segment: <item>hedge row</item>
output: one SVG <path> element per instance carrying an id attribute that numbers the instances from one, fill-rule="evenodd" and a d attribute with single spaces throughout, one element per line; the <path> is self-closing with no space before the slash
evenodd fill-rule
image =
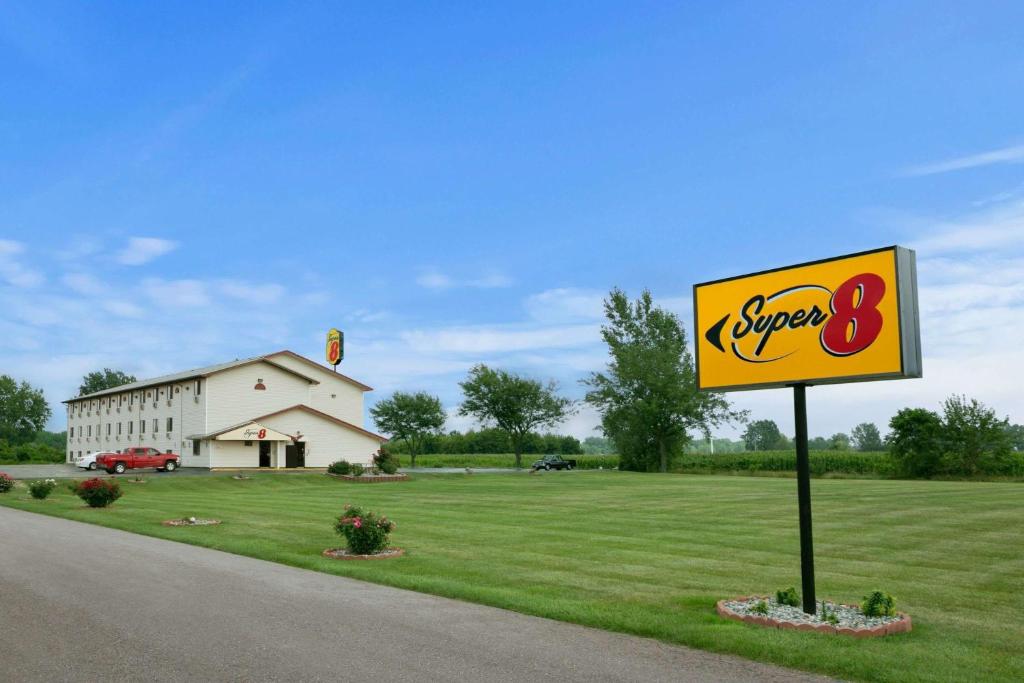
<path id="1" fill-rule="evenodd" d="M 60 463 L 65 461 L 64 451 L 49 445 L 40 443 L 30 443 L 13 446 L 0 439 L 0 465 L 42 463 Z"/>
<path id="2" fill-rule="evenodd" d="M 710 455 L 704 454 L 686 454 L 675 459 L 672 469 L 677 472 L 705 473 L 724 472 L 795 472 L 795 453 L 791 451 L 761 451 Z M 846 474 L 888 477 L 893 475 L 894 469 L 891 457 L 885 452 L 829 451 L 811 451 L 810 460 L 812 474 L 818 476 L 829 474 Z M 489 454 L 468 455 L 464 454 L 430 454 L 417 456 L 417 466 L 427 468 L 451 467 L 456 468 L 514 468 L 514 456 L 510 454 L 493 455 Z M 618 465 L 618 455 L 574 455 L 579 469 L 616 469 Z M 401 467 L 409 467 L 409 459 L 407 455 L 400 455 Z M 525 456 L 524 462 L 527 466 L 534 460 L 533 456 Z"/>
<path id="3" fill-rule="evenodd" d="M 796 472 L 796 451 L 751 451 L 747 452 L 710 455 L 704 454 L 686 454 L 673 461 L 673 470 L 679 472 Z M 809 452 L 811 475 L 840 474 L 871 475 L 881 477 L 891 477 L 895 470 L 891 456 L 885 452 L 869 452 L 823 450 Z"/>
<path id="4" fill-rule="evenodd" d="M 480 454 L 476 455 L 456 454 L 427 454 L 417 456 L 417 468 L 443 468 L 447 467 L 458 468 L 513 468 L 515 465 L 514 454 Z M 578 469 L 615 469 L 618 465 L 618 455 L 571 455 L 565 459 L 576 459 Z M 523 455 L 524 466 L 528 467 L 538 457 L 534 455 Z M 409 456 L 403 454 L 398 456 L 402 467 L 410 467 Z"/>

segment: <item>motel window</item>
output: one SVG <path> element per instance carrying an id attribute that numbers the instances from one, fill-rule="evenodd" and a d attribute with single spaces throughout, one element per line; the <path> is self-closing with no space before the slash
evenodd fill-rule
<path id="1" fill-rule="evenodd" d="M 117 424 L 117 434 L 120 435 L 122 434 L 122 424 L 123 423 L 119 422 Z"/>
<path id="2" fill-rule="evenodd" d="M 130 421 L 126 424 L 128 424 L 128 433 L 129 435 L 133 434 L 134 421 Z"/>
<path id="3" fill-rule="evenodd" d="M 169 432 L 173 431 L 173 419 L 172 417 L 168 417 L 167 419 L 166 417 L 166 431 Z"/>
<path id="4" fill-rule="evenodd" d="M 254 444 L 252 443 L 254 442 L 246 440 L 248 441 L 244 441 L 244 446 L 246 447 L 250 447 Z"/>
<path id="5" fill-rule="evenodd" d="M 145 434 L 146 430 L 146 421 L 144 420 L 140 420 L 140 434 Z"/>
<path id="6" fill-rule="evenodd" d="M 194 456 L 200 456 L 201 442 L 197 439 L 198 440 L 193 440 L 192 445 L 192 451 Z"/>
<path id="7" fill-rule="evenodd" d="M 111 434 L 112 426 L 111 422 L 110 424 L 109 422 L 107 425 L 107 432 L 106 432 L 108 436 Z"/>
<path id="8" fill-rule="evenodd" d="M 195 383 L 195 395 L 197 396 L 201 395 L 202 389 L 202 387 L 201 380 L 196 380 Z"/>
<path id="9" fill-rule="evenodd" d="M 91 437 L 92 433 L 92 425 L 88 425 L 87 436 Z"/>
<path id="10" fill-rule="evenodd" d="M 155 435 L 159 430 L 159 422 L 158 418 L 153 418 L 152 425 L 152 431 Z"/>

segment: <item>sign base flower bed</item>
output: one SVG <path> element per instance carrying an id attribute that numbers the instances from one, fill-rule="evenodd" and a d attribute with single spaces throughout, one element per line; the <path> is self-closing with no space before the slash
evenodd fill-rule
<path id="1" fill-rule="evenodd" d="M 328 476 L 338 479 L 360 483 L 377 483 L 388 482 L 405 481 L 409 480 L 409 476 L 403 473 L 389 474 L 371 474 L 367 473 L 360 475 L 339 475 L 327 473 Z"/>
<path id="2" fill-rule="evenodd" d="M 222 524 L 220 520 L 213 519 L 191 518 L 181 519 L 167 520 L 162 522 L 162 525 L 175 527 L 190 526 L 209 526 Z"/>
<path id="3" fill-rule="evenodd" d="M 860 638 L 876 637 L 909 632 L 912 627 L 911 616 L 898 611 L 894 616 L 866 617 L 859 607 L 828 602 L 819 602 L 817 613 L 813 615 L 805 614 L 801 608 L 780 604 L 773 598 L 765 596 L 747 596 L 728 600 L 720 600 L 717 604 L 717 612 L 722 617 L 751 624 L 774 628 L 798 630 L 852 636 Z M 836 617 L 834 623 L 824 619 L 822 615 L 826 609 Z M 755 608 L 761 602 L 767 604 L 767 614 L 757 612 Z"/>
<path id="4" fill-rule="evenodd" d="M 332 559 L 343 560 L 363 560 L 386 559 L 401 557 L 406 552 L 401 548 L 388 548 L 377 553 L 373 554 L 354 554 L 346 548 L 329 548 L 322 551 L 322 556 Z"/>

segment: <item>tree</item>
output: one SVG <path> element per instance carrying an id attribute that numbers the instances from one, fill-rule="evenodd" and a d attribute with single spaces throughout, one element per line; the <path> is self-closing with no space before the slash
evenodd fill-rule
<path id="1" fill-rule="evenodd" d="M 471 369 L 466 380 L 460 383 L 465 398 L 459 409 L 460 415 L 472 416 L 482 423 L 493 423 L 507 434 L 513 449 L 516 467 L 520 469 L 524 442 L 531 431 L 538 427 L 558 424 L 574 411 L 574 404 L 571 400 L 558 396 L 556 384 L 552 381 L 546 384 L 502 370 L 494 370 L 480 363 Z"/>
<path id="2" fill-rule="evenodd" d="M 861 423 L 854 427 L 851 433 L 851 439 L 853 447 L 859 451 L 880 451 L 884 448 L 879 430 L 875 424 L 871 423 Z"/>
<path id="3" fill-rule="evenodd" d="M 1007 429 L 1009 425 L 1008 420 L 998 418 L 994 410 L 989 408 L 975 399 L 969 399 L 965 396 L 953 395 L 944 402 L 944 413 L 943 417 L 945 441 L 944 445 L 943 468 L 947 473 L 964 475 L 989 474 L 1002 474 L 1012 466 L 1011 443 Z"/>
<path id="4" fill-rule="evenodd" d="M 91 372 L 85 375 L 79 388 L 79 397 L 108 389 L 110 389 L 137 381 L 136 377 L 125 373 L 119 370 L 113 370 L 109 368 L 105 368 L 101 371 L 97 371 Z"/>
<path id="5" fill-rule="evenodd" d="M 887 439 L 899 474 L 912 477 L 930 477 L 940 472 L 944 438 L 944 428 L 941 418 L 934 411 L 918 408 L 907 408 L 899 411 L 890 420 L 890 433 Z"/>
<path id="6" fill-rule="evenodd" d="M 685 329 L 677 316 L 654 305 L 649 291 L 645 290 L 635 302 L 630 302 L 624 292 L 615 288 L 603 304 L 607 321 L 601 332 L 611 357 L 605 373 L 594 373 L 583 383 L 590 388 L 585 399 L 602 413 L 602 432 L 613 440 L 620 455 L 620 468 L 637 470 L 666 472 L 671 458 L 681 452 L 691 439 L 690 432 L 698 429 L 707 439 L 711 427 L 745 418 L 745 414 L 733 411 L 722 393 L 698 392 L 692 357 L 687 346 Z"/>
<path id="7" fill-rule="evenodd" d="M 423 450 L 427 437 L 437 433 L 444 425 L 446 417 L 440 399 L 425 392 L 408 393 L 404 392 L 395 392 L 391 398 L 378 402 L 370 411 L 376 425 L 394 438 L 404 441 L 407 445 L 412 467 L 416 467 L 416 458 Z"/>
<path id="8" fill-rule="evenodd" d="M 1024 452 L 1024 425 L 1013 424 L 1011 425 L 1007 425 L 1006 430 L 1012 449 L 1017 452 Z"/>
<path id="9" fill-rule="evenodd" d="M 828 450 L 831 444 L 829 439 L 819 436 L 808 439 L 808 446 L 809 450 Z"/>
<path id="10" fill-rule="evenodd" d="M 745 443 L 747 450 L 755 451 L 777 450 L 786 439 L 775 422 L 771 420 L 764 419 L 751 422 L 741 437 Z"/>
<path id="11" fill-rule="evenodd" d="M 42 431 L 51 415 L 51 410 L 44 397 L 42 390 L 33 388 L 25 380 L 19 384 L 10 376 L 0 374 L 0 438 L 14 444 L 22 444 L 33 440 L 37 433 Z"/>
<path id="12" fill-rule="evenodd" d="M 829 450 L 849 450 L 851 442 L 850 437 L 843 433 L 835 433 L 829 440 Z"/>

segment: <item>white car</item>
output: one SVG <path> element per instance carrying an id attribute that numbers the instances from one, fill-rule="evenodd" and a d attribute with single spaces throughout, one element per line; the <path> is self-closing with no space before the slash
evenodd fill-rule
<path id="1" fill-rule="evenodd" d="M 96 461 L 98 456 L 102 454 L 108 453 L 111 451 L 90 451 L 84 455 L 76 458 L 75 465 L 81 468 L 89 470 L 96 470 L 98 466 Z"/>

